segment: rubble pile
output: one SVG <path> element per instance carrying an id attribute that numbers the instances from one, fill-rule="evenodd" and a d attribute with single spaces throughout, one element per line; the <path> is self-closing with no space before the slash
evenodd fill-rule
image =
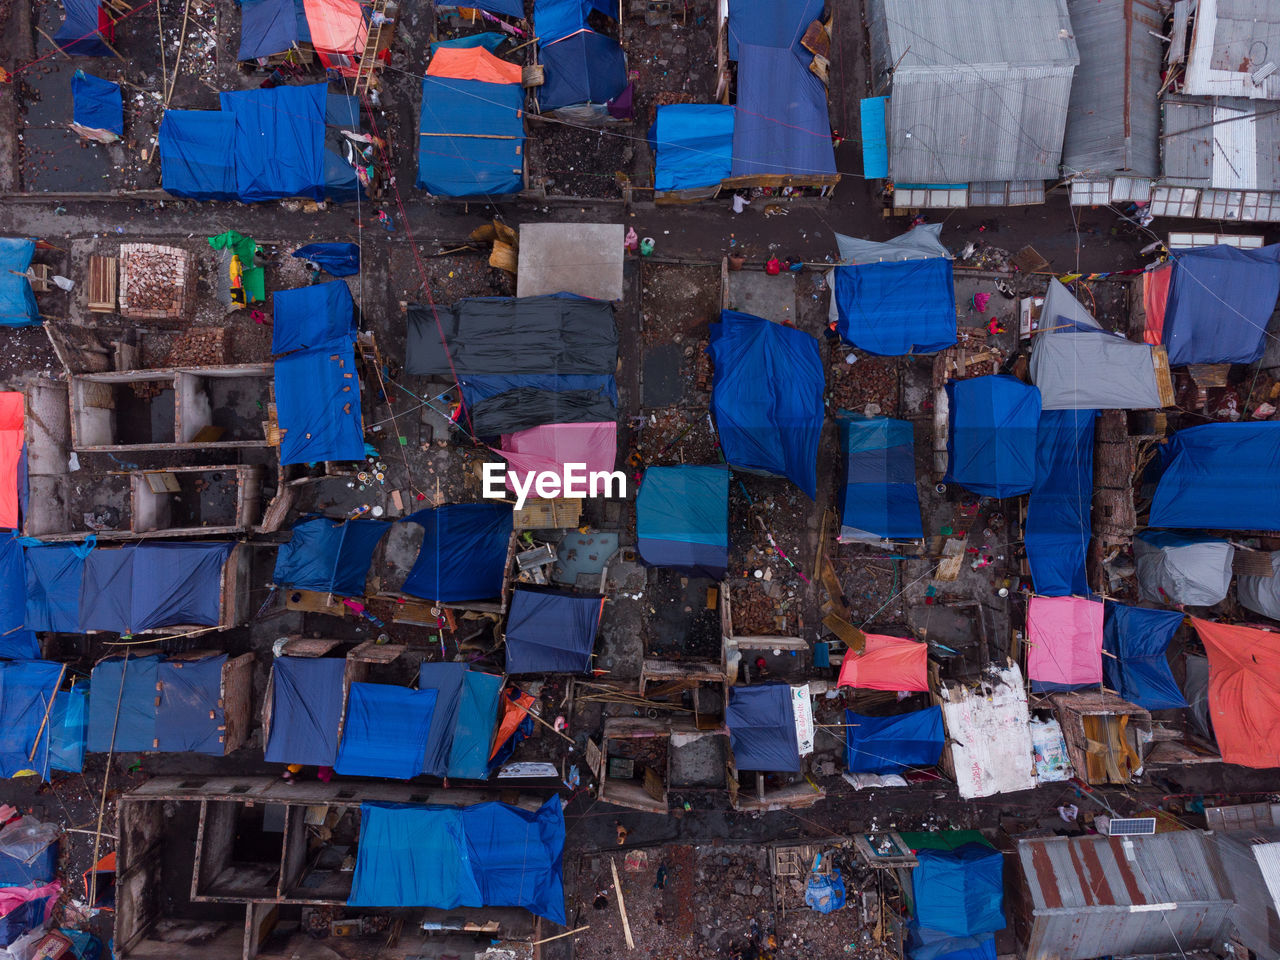
<path id="1" fill-rule="evenodd" d="M 170 349 L 164 364 L 172 367 L 189 366 L 222 365 L 228 363 L 230 340 L 228 329 L 223 327 L 195 327 L 178 336 Z"/>
<path id="2" fill-rule="evenodd" d="M 194 305 L 187 294 L 193 282 L 194 264 L 186 251 L 179 248 L 149 244 L 121 244 L 119 256 L 119 314 L 125 318 L 137 320 L 158 320 L 179 319 L 188 315 Z"/>

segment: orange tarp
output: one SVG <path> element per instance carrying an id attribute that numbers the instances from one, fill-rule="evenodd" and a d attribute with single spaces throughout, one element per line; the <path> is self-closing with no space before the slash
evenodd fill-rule
<path id="1" fill-rule="evenodd" d="M 24 394 L 16 392 L 0 393 L 0 528 L 18 529 L 19 522 L 18 483 L 18 470 L 24 439 Z"/>
<path id="2" fill-rule="evenodd" d="M 1144 342 L 1154 345 L 1162 344 L 1163 328 L 1169 293 L 1171 276 L 1173 267 L 1172 263 L 1167 263 L 1143 273 L 1143 298 L 1145 317 Z"/>
<path id="3" fill-rule="evenodd" d="M 490 761 L 516 730 L 535 701 L 532 695 L 522 692 L 518 700 L 513 701 L 504 694 L 502 698 L 503 712 L 490 754 Z"/>
<path id="4" fill-rule="evenodd" d="M 319 52 L 349 55 L 357 59 L 363 54 L 368 32 L 365 16 L 359 3 L 354 0 L 304 0 L 304 7 L 313 48 Z"/>
<path id="5" fill-rule="evenodd" d="M 890 691 L 927 691 L 927 644 L 907 639 L 871 634 L 867 634 L 864 652 L 860 655 L 848 650 L 842 663 L 837 686 L 848 686 L 863 689 Z"/>
<path id="6" fill-rule="evenodd" d="M 500 59 L 482 47 L 468 48 L 441 47 L 432 55 L 426 75 L 445 78 L 480 81 L 501 84 L 520 84 L 522 80 L 522 67 Z"/>
<path id="7" fill-rule="evenodd" d="M 1280 767 L 1280 686 L 1275 681 L 1280 675 L 1280 635 L 1253 628 L 1224 624 L 1192 618 L 1192 623 L 1207 650 L 1209 662 L 1209 706 L 1213 729 L 1224 762 L 1259 768 Z"/>

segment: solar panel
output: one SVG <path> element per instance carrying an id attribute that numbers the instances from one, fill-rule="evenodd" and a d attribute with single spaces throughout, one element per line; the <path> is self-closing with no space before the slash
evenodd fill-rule
<path id="1" fill-rule="evenodd" d="M 1109 824 L 1109 835 L 1114 836 L 1143 836 L 1155 834 L 1156 818 L 1112 819 Z"/>

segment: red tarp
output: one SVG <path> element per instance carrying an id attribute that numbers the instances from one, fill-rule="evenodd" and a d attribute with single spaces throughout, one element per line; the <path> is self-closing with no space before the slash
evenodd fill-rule
<path id="1" fill-rule="evenodd" d="M 904 638 L 867 634 L 864 652 L 859 655 L 850 650 L 844 657 L 837 686 L 848 686 L 863 689 L 889 691 L 927 691 L 927 644 Z"/>
<path id="2" fill-rule="evenodd" d="M 1209 663 L 1209 706 L 1213 729 L 1224 762 L 1257 768 L 1280 767 L 1280 686 L 1275 681 L 1280 675 L 1280 635 L 1259 629 L 1218 623 L 1192 618 L 1192 623 L 1207 650 Z"/>
<path id="3" fill-rule="evenodd" d="M 343 76 L 354 76 L 366 44 L 368 29 L 362 8 L 356 0 L 304 0 L 304 8 L 313 46 L 325 66 L 342 71 Z"/>
<path id="4" fill-rule="evenodd" d="M 19 524 L 18 471 L 24 439 L 24 394 L 15 392 L 0 393 L 0 528 L 18 529 Z"/>
<path id="5" fill-rule="evenodd" d="M 1154 345 L 1162 344 L 1163 329 L 1173 267 L 1173 263 L 1166 263 L 1152 270 L 1146 271 L 1143 275 L 1143 297 L 1145 316 L 1144 342 Z"/>
<path id="6" fill-rule="evenodd" d="M 502 436 L 502 446 L 497 450 L 509 463 L 507 485 L 511 490 L 515 489 L 510 475 L 515 474 L 522 478 L 529 472 L 552 472 L 562 477 L 566 463 L 584 464 L 586 473 L 577 484 L 584 487 L 591 472 L 613 471 L 617 452 L 616 423 L 611 422 L 544 425 Z M 537 496 L 536 491 L 530 490 L 529 496 Z"/>
<path id="7" fill-rule="evenodd" d="M 432 56 L 427 71 L 428 76 L 503 84 L 522 84 L 522 67 L 500 59 L 482 47 L 466 48 L 440 47 Z"/>
<path id="8" fill-rule="evenodd" d="M 1034 596 L 1030 599 L 1028 613 L 1028 638 L 1030 645 L 1027 662 L 1029 679 L 1043 683 L 1067 685 L 1102 684 L 1102 653 L 1104 634 L 1104 607 L 1102 603 L 1075 597 L 1050 597 Z"/>

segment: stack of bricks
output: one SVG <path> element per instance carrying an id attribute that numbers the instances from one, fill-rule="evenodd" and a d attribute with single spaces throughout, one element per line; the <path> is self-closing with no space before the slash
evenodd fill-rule
<path id="1" fill-rule="evenodd" d="M 209 366 L 226 364 L 229 350 L 229 340 L 227 327 L 192 327 L 177 337 L 166 358 L 165 367 Z"/>
<path id="2" fill-rule="evenodd" d="M 140 320 L 181 319 L 194 308 L 194 259 L 183 249 L 151 244 L 121 244 L 119 255 L 119 314 L 126 318 Z"/>

